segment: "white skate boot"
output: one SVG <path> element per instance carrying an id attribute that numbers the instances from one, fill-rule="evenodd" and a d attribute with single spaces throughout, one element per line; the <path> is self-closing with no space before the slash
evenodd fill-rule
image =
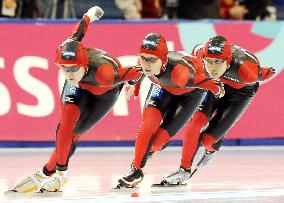
<path id="1" fill-rule="evenodd" d="M 25 193 L 38 192 L 42 187 L 42 183 L 43 181 L 48 179 L 49 177 L 50 176 L 46 176 L 43 172 L 42 169 L 40 169 L 33 174 L 25 178 L 21 181 L 15 185 L 11 191 L 16 192 Z"/>
<path id="2" fill-rule="evenodd" d="M 165 177 L 164 178 L 164 182 L 165 180 L 168 184 L 175 185 L 181 185 L 183 184 L 190 179 L 191 172 L 190 169 L 188 170 L 185 169 L 180 167 L 177 171 L 173 172 L 172 173 Z"/>
<path id="3" fill-rule="evenodd" d="M 156 184 L 152 184 L 152 187 L 165 187 L 180 186 L 187 185 L 186 182 L 190 179 L 191 175 L 191 170 L 189 169 L 187 170 L 181 167 L 178 170 L 173 172 L 165 177 L 164 178 L 161 182 L 162 183 Z"/>
<path id="4" fill-rule="evenodd" d="M 47 179 L 42 182 L 42 185 L 41 192 L 47 191 L 48 192 L 58 192 L 66 182 L 67 180 L 67 171 L 62 171 L 56 170 L 56 172 L 51 176 Z"/>
<path id="5" fill-rule="evenodd" d="M 217 151 L 212 152 L 205 150 L 205 151 L 202 157 L 201 155 L 200 157 L 197 161 L 197 168 L 202 168 L 208 164 L 212 162 L 213 158 L 216 156 L 217 152 Z"/>

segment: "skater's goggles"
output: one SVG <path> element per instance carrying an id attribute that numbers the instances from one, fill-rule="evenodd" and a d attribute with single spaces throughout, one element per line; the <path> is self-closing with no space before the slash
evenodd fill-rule
<path id="1" fill-rule="evenodd" d="M 223 60 L 212 58 L 203 58 L 206 62 L 212 65 L 220 65 L 224 63 L 227 59 Z"/>
<path id="2" fill-rule="evenodd" d="M 58 65 L 60 64 L 56 64 L 60 67 L 59 68 L 65 72 L 69 72 L 74 73 L 80 70 L 80 68 L 84 68 L 82 66 L 78 66 L 76 63 L 75 65 L 69 64 L 64 64 L 64 65 L 62 64 Z"/>
<path id="3" fill-rule="evenodd" d="M 150 63 L 154 63 L 159 59 L 156 57 L 147 57 L 140 55 L 141 59 L 146 62 Z"/>

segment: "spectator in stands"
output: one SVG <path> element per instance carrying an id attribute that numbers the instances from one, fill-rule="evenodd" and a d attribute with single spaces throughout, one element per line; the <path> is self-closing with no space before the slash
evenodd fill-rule
<path id="1" fill-rule="evenodd" d="M 179 0 L 178 11 L 178 18 L 191 19 L 200 19 L 205 18 L 216 19 L 220 18 L 219 11 L 220 7 L 220 3 L 219 0 Z"/>
<path id="2" fill-rule="evenodd" d="M 277 12 L 277 19 L 282 20 L 284 20 L 284 0 L 274 0 L 274 2 Z"/>
<path id="3" fill-rule="evenodd" d="M 272 1 L 270 0 L 238 0 L 240 1 L 234 0 L 221 0 L 221 5 L 220 12 L 221 18 L 228 19 L 238 19 L 259 20 L 275 20 L 276 18 L 276 10 L 274 5 Z"/>
<path id="4" fill-rule="evenodd" d="M 141 19 L 141 11 L 142 7 L 141 0 L 115 0 L 115 2 L 117 6 L 122 12 L 126 20 L 134 20 Z"/>
<path id="5" fill-rule="evenodd" d="M 17 0 L 0 0 L 1 9 L 0 16 L 0 17 L 25 18 L 35 18 L 40 17 L 40 13 L 39 11 L 38 4 L 37 0 Z"/>
<path id="6" fill-rule="evenodd" d="M 141 14 L 142 18 L 160 18 L 162 13 L 162 8 L 160 0 L 141 0 L 142 6 Z"/>
<path id="7" fill-rule="evenodd" d="M 245 14 L 246 14 L 249 12 L 247 8 L 243 5 L 239 5 L 237 1 L 233 0 L 221 0 L 220 14 L 221 18 L 226 19 L 244 19 Z"/>
<path id="8" fill-rule="evenodd" d="M 20 17 L 23 18 L 37 18 L 41 16 L 39 10 L 38 4 L 38 0 L 23 0 L 22 3 L 22 5 L 20 13 Z"/>
<path id="9" fill-rule="evenodd" d="M 118 7 L 123 12 L 125 20 L 126 19 L 130 19 L 135 20 L 143 18 L 161 18 L 162 12 L 162 8 L 160 0 L 115 0 L 116 4 Z"/>
<path id="10" fill-rule="evenodd" d="M 17 1 L 15 0 L 0 0 L 0 6 L 1 4 L 0 11 L 0 17 L 16 17 L 17 13 L 16 11 L 17 7 Z"/>
<path id="11" fill-rule="evenodd" d="M 177 13 L 179 2 L 179 0 L 161 0 L 161 4 L 163 9 L 162 10 L 162 17 L 160 18 L 167 19 L 174 19 L 178 18 Z"/>

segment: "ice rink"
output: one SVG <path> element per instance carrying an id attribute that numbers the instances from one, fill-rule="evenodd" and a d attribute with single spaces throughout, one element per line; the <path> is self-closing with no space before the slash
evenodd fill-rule
<path id="1" fill-rule="evenodd" d="M 181 147 L 169 147 L 164 151 L 155 156 L 144 169 L 145 178 L 138 188 L 115 190 L 111 188 L 117 185 L 117 179 L 126 174 L 129 170 L 133 155 L 134 147 L 121 147 L 79 148 L 70 162 L 68 183 L 63 187 L 63 192 L 44 194 L 29 194 L 5 193 L 6 190 L 18 180 L 30 174 L 43 166 L 48 159 L 52 149 L 48 148 L 22 149 L 0 149 L 0 161 L 1 165 L 0 170 L 0 202 L 50 202 L 65 203 L 82 202 L 86 203 L 93 202 L 172 202 L 199 203 L 241 203 L 245 202 L 254 203 L 284 203 L 284 147 L 223 147 L 211 164 L 197 172 L 192 178 L 187 186 L 171 188 L 151 188 L 151 184 L 160 182 L 163 176 L 175 170 L 179 167 Z M 130 196 L 134 192 L 138 192 L 140 196 L 136 197 Z"/>

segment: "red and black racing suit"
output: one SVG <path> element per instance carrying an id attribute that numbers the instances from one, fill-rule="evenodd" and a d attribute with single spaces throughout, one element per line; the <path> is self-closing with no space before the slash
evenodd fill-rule
<path id="1" fill-rule="evenodd" d="M 179 130 L 191 117 L 202 101 L 205 90 L 210 90 L 217 96 L 220 92 L 221 82 L 212 80 L 205 75 L 202 62 L 198 58 L 191 56 L 186 56 L 183 54 L 176 52 L 169 52 L 167 63 L 159 75 L 149 76 L 149 78 L 153 83 L 149 91 L 144 108 L 143 113 L 142 123 L 138 131 L 135 146 L 135 157 L 133 163 L 135 168 L 142 168 L 146 163 L 149 151 L 151 148 L 153 139 L 157 136 L 162 139 L 166 139 L 167 140 Z M 163 127 L 166 123 L 167 128 Z"/>
<path id="2" fill-rule="evenodd" d="M 143 74 L 136 67 L 126 68 L 122 68 L 118 60 L 118 59 L 99 49 L 86 48 L 89 60 L 86 74 L 79 83 L 79 87 L 72 87 L 66 80 L 62 93 L 60 107 L 61 113 L 60 120 L 56 132 L 56 147 L 50 159 L 43 170 L 46 175 L 49 175 L 55 171 L 55 169 L 63 170 L 67 170 L 69 158 L 74 152 L 76 147 L 76 143 L 80 136 L 89 130 L 109 112 L 117 100 L 124 83 L 124 82 L 129 81 L 134 82 L 139 80 Z M 89 17 L 84 16 L 82 20 L 78 22 L 70 39 L 81 41 L 87 30 L 90 21 Z"/>
<path id="3" fill-rule="evenodd" d="M 204 147 L 209 151 L 214 151 L 219 150 L 225 135 L 229 129 L 231 129 L 240 118 L 247 108 L 258 90 L 259 85 L 259 81 L 263 81 L 272 77 L 275 71 L 273 68 L 261 67 L 256 56 L 246 50 L 235 45 L 231 45 L 232 55 L 232 60 L 229 67 L 226 72 L 222 75 L 220 79 L 224 84 L 225 92 L 225 96 L 221 98 L 216 98 L 211 92 L 207 92 L 206 97 L 193 116 L 190 122 L 186 125 L 183 139 L 183 143 L 181 167 L 186 168 L 190 168 L 195 154 L 201 141 Z M 193 53 L 201 53 L 197 50 L 194 50 Z M 164 144 L 160 144 L 160 148 Z"/>

